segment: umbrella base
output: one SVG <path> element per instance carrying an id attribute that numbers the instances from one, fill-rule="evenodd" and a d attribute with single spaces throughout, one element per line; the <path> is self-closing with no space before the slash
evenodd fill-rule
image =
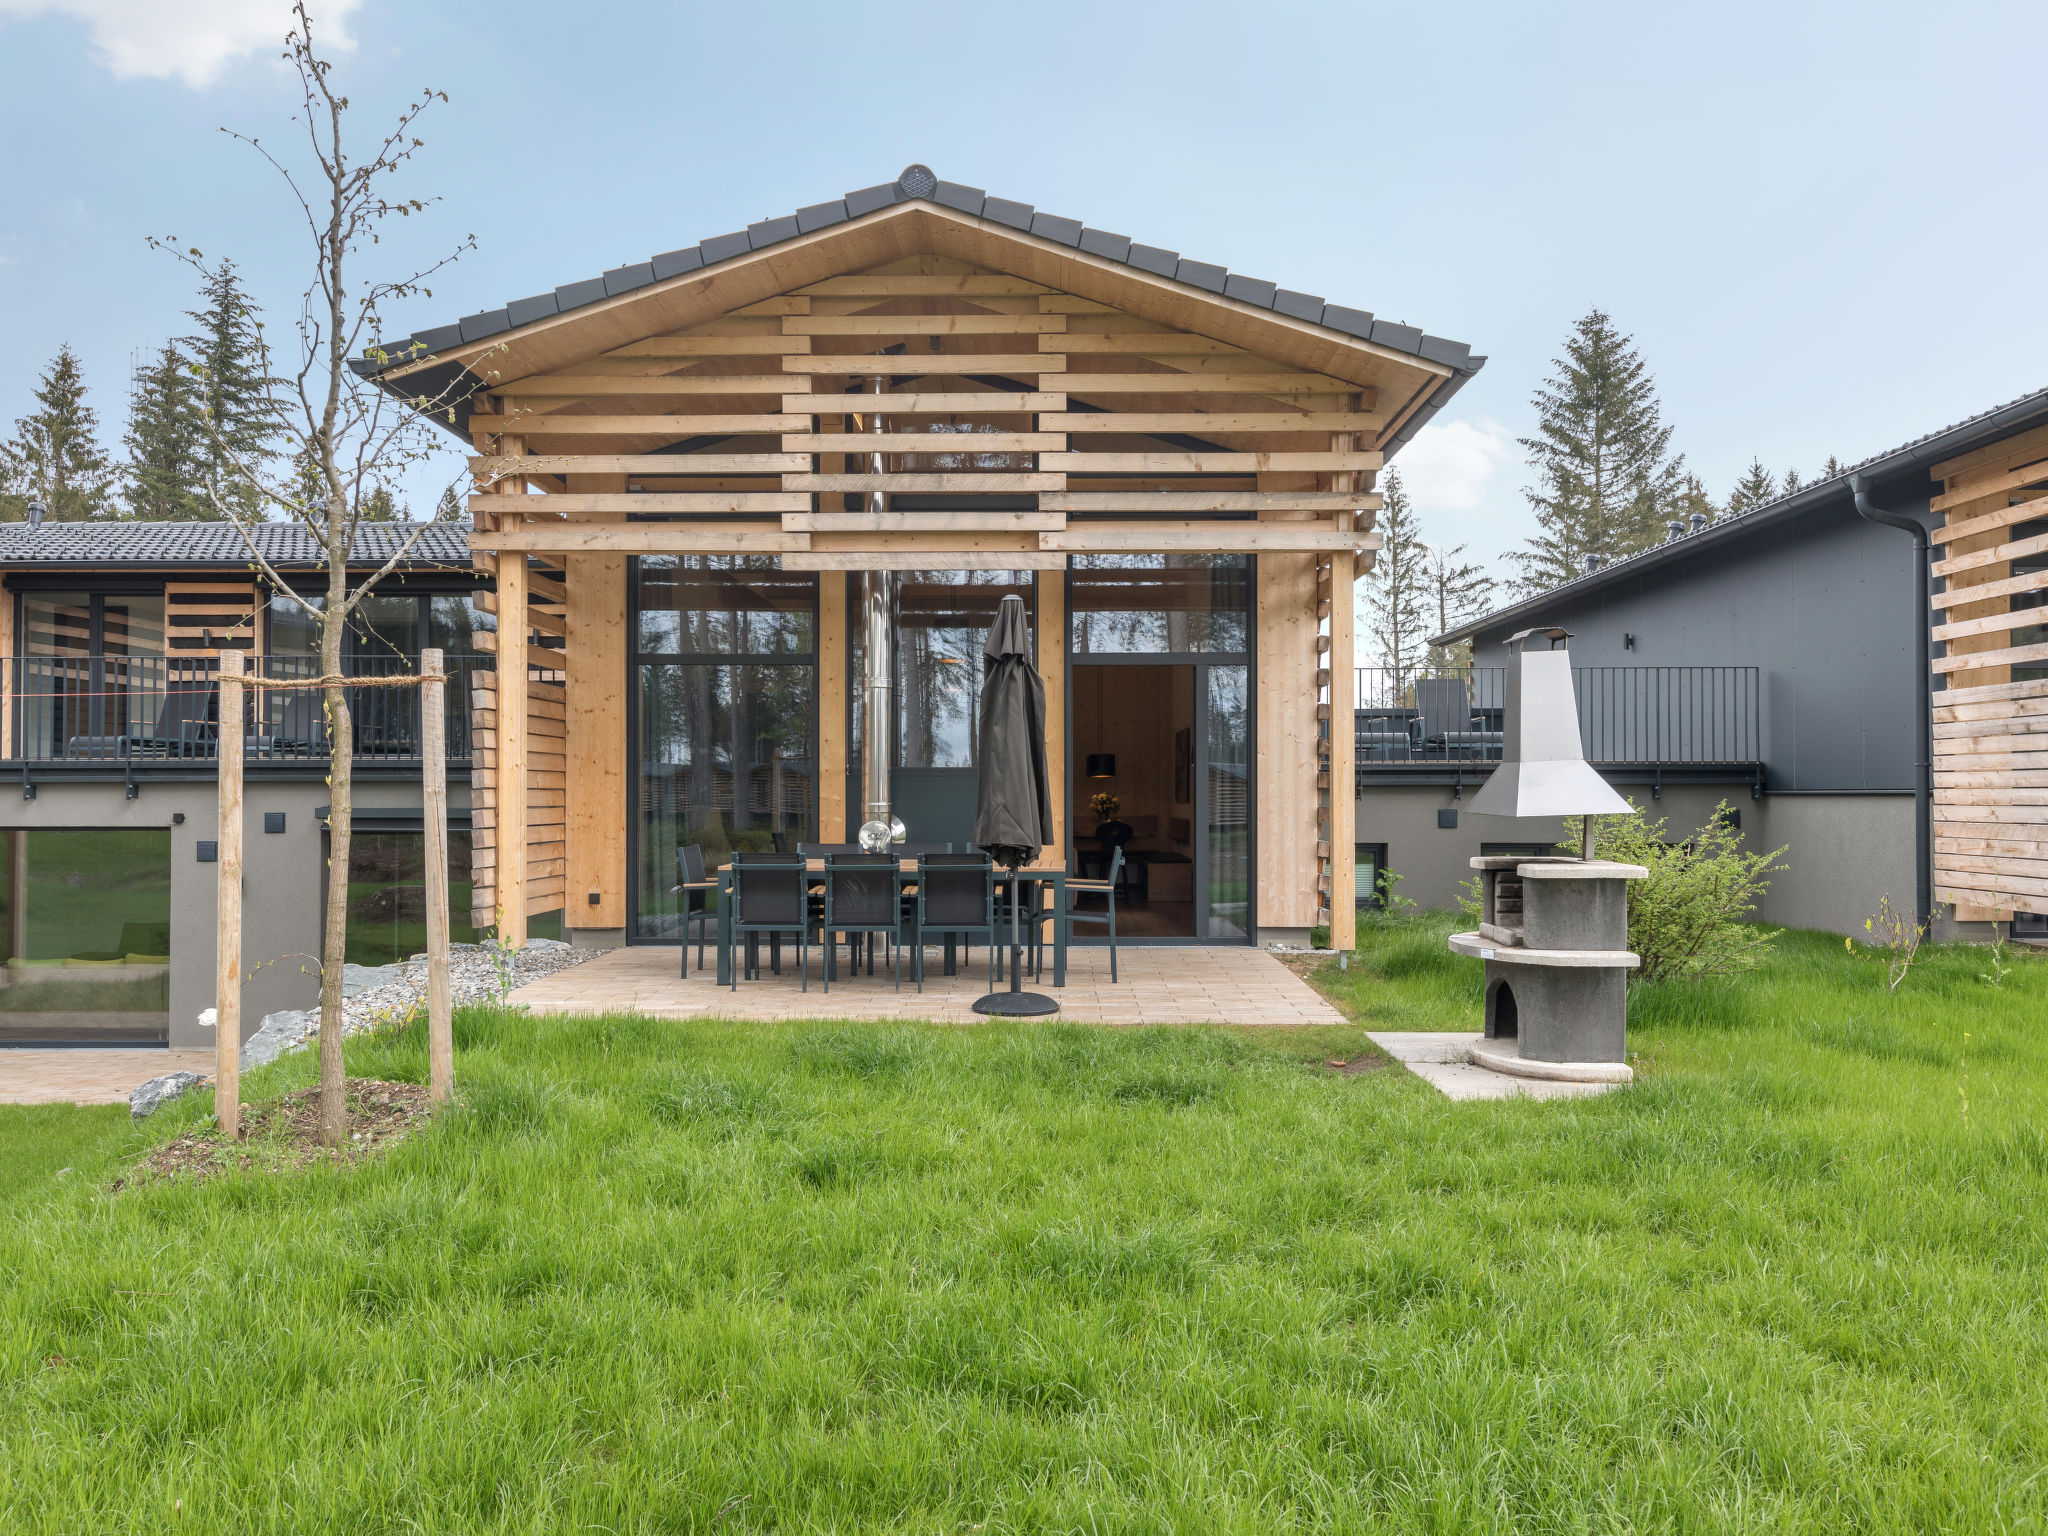
<path id="1" fill-rule="evenodd" d="M 1013 1017 L 1050 1015 L 1059 1011 L 1059 1004 L 1051 997 L 1037 993 L 1003 991 L 990 993 L 976 1000 L 972 1005 L 973 1011 L 986 1015 Z"/>

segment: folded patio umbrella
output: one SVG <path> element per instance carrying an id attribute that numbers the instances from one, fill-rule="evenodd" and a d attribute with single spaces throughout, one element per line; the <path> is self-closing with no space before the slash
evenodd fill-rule
<path id="1" fill-rule="evenodd" d="M 1023 601 L 1014 594 L 1004 597 L 984 648 L 984 686 L 981 704 L 978 802 L 974 841 L 998 863 L 1013 868 L 1036 859 L 1051 837 L 1052 820 L 1045 737 L 1046 691 L 1030 660 L 1030 642 Z"/>
<path id="2" fill-rule="evenodd" d="M 1029 634 L 1022 599 L 1014 594 L 1004 597 L 984 649 L 984 682 L 981 711 L 978 796 L 975 843 L 1011 872 L 1036 859 L 1051 837 L 1053 828 L 1045 738 L 1045 694 L 1042 680 L 1031 663 Z M 973 1005 L 978 1012 L 1008 1015 L 1031 1015 L 1055 1012 L 1058 1005 L 1051 997 L 1020 991 L 1018 916 L 1013 902 L 1009 992 L 988 994 Z"/>

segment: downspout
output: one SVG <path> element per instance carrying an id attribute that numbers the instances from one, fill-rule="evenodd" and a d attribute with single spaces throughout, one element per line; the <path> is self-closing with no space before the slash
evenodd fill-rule
<path id="1" fill-rule="evenodd" d="M 1919 664 L 1918 669 L 1919 721 L 1915 797 L 1916 829 L 1916 921 L 1924 925 L 1931 924 L 1934 903 L 1931 819 L 1932 789 L 1932 714 L 1930 537 L 1927 528 L 1918 518 L 1877 507 L 1866 491 L 1861 473 L 1848 477 L 1856 511 L 1862 518 L 1912 533 L 1915 543 Z"/>

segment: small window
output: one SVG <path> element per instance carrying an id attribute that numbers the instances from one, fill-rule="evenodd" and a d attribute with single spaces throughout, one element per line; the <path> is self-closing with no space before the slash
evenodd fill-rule
<path id="1" fill-rule="evenodd" d="M 2010 925 L 2010 935 L 2015 939 L 2048 940 L 2048 913 L 2015 912 Z"/>
<path id="2" fill-rule="evenodd" d="M 1382 843 L 1361 844 L 1355 846 L 1355 906 L 1361 910 L 1378 910 L 1382 904 L 1381 876 L 1387 870 L 1387 845 Z"/>

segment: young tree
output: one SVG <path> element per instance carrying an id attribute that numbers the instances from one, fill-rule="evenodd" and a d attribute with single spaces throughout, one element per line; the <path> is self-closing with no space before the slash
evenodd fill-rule
<path id="1" fill-rule="evenodd" d="M 1683 520 L 1690 530 L 1692 517 L 1696 514 L 1702 515 L 1709 525 L 1719 517 L 1719 509 L 1696 474 L 1687 473 L 1684 479 L 1678 499 L 1672 510 L 1672 517 Z"/>
<path id="2" fill-rule="evenodd" d="M 166 342 L 153 361 L 137 366 L 132 376 L 128 426 L 124 441 L 128 459 L 123 470 L 129 515 L 142 521 L 174 521 L 210 518 L 214 515 L 204 495 L 202 465 L 206 449 L 197 384 L 189 365 L 174 343 Z"/>
<path id="3" fill-rule="evenodd" d="M 66 344 L 45 371 L 35 392 L 36 410 L 16 421 L 16 438 L 0 446 L 0 458 L 12 495 L 18 498 L 25 517 L 27 501 L 40 501 L 53 521 L 101 520 L 117 516 L 112 494 L 116 473 L 98 439 L 98 417 L 86 400 L 87 391 L 77 357 Z"/>
<path id="4" fill-rule="evenodd" d="M 1536 514 L 1540 532 L 1512 557 L 1521 568 L 1521 588 L 1528 593 L 1548 589 L 1583 573 L 1589 554 L 1610 561 L 1661 543 L 1667 514 L 1680 497 L 1684 458 L 1670 454 L 1671 427 L 1663 423 L 1654 382 L 1628 336 L 1619 332 L 1605 313 L 1595 308 L 1576 324 L 1552 376 L 1532 399 L 1539 413 L 1538 436 L 1521 440 L 1537 482 L 1524 493 Z"/>
<path id="5" fill-rule="evenodd" d="M 1785 473 L 1780 486 L 1780 496 L 1790 496 L 1800 489 L 1806 483 L 1795 467 L 1789 467 Z"/>
<path id="6" fill-rule="evenodd" d="M 1848 466 L 1844 465 L 1835 455 L 1830 453 L 1818 477 L 1823 480 L 1838 478 L 1848 472 Z"/>
<path id="7" fill-rule="evenodd" d="M 1753 458 L 1751 464 L 1739 479 L 1729 495 L 1727 509 L 1729 515 L 1734 516 L 1776 499 L 1779 494 L 1776 480 L 1757 458 Z"/>
<path id="8" fill-rule="evenodd" d="M 430 90 L 408 107 L 366 158 L 355 158 L 345 142 L 349 100 L 335 91 L 330 62 L 319 54 L 304 0 L 298 0 L 285 50 L 302 90 L 297 125 L 306 138 L 294 165 L 251 136 L 230 135 L 251 147 L 280 175 L 298 205 L 311 245 L 312 273 L 297 310 L 295 361 L 279 368 L 264 330 L 252 325 L 242 334 L 247 376 L 262 382 L 255 412 L 269 436 L 236 435 L 226 413 L 204 418 L 219 469 L 207 482 L 208 500 L 240 531 L 252 560 L 283 599 L 301 601 L 318 629 L 321 681 L 329 742 L 331 802 L 326 912 L 322 939 L 319 1136 L 325 1145 L 342 1145 L 347 1133 L 342 1037 L 342 970 L 346 944 L 354 727 L 341 663 L 348 620 L 370 591 L 406 559 L 429 523 L 414 525 L 392 545 L 384 564 L 351 585 L 350 562 L 366 501 L 432 452 L 427 419 L 456 403 L 450 392 L 400 401 L 353 373 L 349 360 L 379 331 L 381 307 L 392 300 L 428 292 L 423 280 L 475 244 L 467 238 L 447 257 L 401 278 L 358 278 L 354 268 L 388 218 L 422 212 L 429 201 L 388 196 L 384 189 L 423 146 L 415 134 L 418 118 L 446 94 Z M 262 509 L 274 505 L 309 532 L 324 554 L 325 592 L 310 601 L 298 600 L 253 536 Z M 206 267 L 201 252 L 159 240 L 208 278 L 224 269 Z M 272 455 L 264 446 L 274 439 L 286 450 Z"/>
<path id="9" fill-rule="evenodd" d="M 200 406 L 212 427 L 202 446 L 200 484 L 214 483 L 245 520 L 269 515 L 259 488 L 247 475 L 234 472 L 233 464 L 263 467 L 282 429 L 272 406 L 272 382 L 259 360 L 267 355 L 261 343 L 262 325 L 232 261 L 224 258 L 211 267 L 199 266 L 201 307 L 186 313 L 199 329 L 179 343 L 192 361 L 197 378 Z M 201 516 L 215 516 L 210 507 Z"/>
<path id="10" fill-rule="evenodd" d="M 1427 549 L 1422 542 L 1416 515 L 1397 470 L 1389 469 L 1381 481 L 1383 500 L 1376 526 L 1384 539 L 1369 576 L 1358 585 L 1366 639 L 1390 674 L 1391 696 L 1398 697 L 1413 677 L 1422 660 L 1430 615 L 1426 582 Z"/>

